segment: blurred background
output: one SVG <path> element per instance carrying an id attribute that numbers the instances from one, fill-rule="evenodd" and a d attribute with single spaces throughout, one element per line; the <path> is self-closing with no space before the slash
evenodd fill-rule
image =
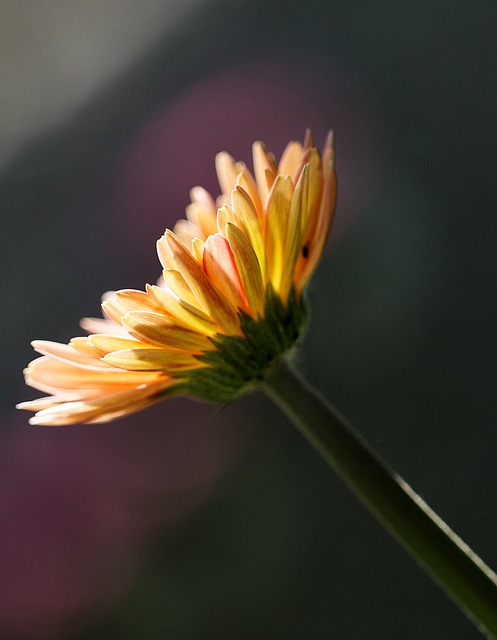
<path id="1" fill-rule="evenodd" d="M 284 640 L 477 640 L 479 633 L 381 528 L 270 403 L 256 394 L 223 409 L 178 398 L 114 424 L 53 429 L 28 426 L 28 414 L 12 410 L 15 403 L 39 395 L 23 385 L 21 370 L 34 357 L 28 342 L 35 338 L 65 341 L 80 334 L 79 317 L 99 315 L 100 294 L 109 289 L 143 286 L 160 275 L 154 240 L 183 215 L 190 187 L 200 183 L 217 195 L 213 155 L 221 149 L 250 164 L 251 141 L 261 138 L 278 157 L 289 139 L 301 139 L 310 125 L 320 146 L 329 127 L 336 131 L 340 193 L 332 240 L 308 292 L 313 319 L 300 356 L 300 370 L 338 407 L 389 462 L 490 565 L 497 567 L 496 301 L 497 103 L 497 6 L 494 0 L 407 0 L 308 0 L 302 4 L 273 0 L 44 0 L 0 0 L 0 171 L 2 320 L 0 490 L 0 637 L 10 640 L 75 639 Z"/>

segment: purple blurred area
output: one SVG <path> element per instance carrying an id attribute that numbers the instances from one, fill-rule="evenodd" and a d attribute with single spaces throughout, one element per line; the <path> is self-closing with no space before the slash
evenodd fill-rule
<path id="1" fill-rule="evenodd" d="M 79 626 L 91 614 L 111 606 L 126 594 L 140 567 L 148 543 L 201 505 L 226 469 L 243 438 L 240 433 L 234 434 L 231 421 L 214 416 L 214 409 L 197 403 L 172 399 L 165 406 L 151 408 L 146 415 L 132 416 L 113 425 L 95 428 L 86 426 L 69 429 L 26 427 L 25 413 L 6 418 L 17 430 L 4 445 L 1 458 L 0 507 L 2 522 L 0 553 L 0 622 L 1 638 L 64 638 L 69 631 Z"/>
<path id="2" fill-rule="evenodd" d="M 150 227 L 161 234 L 166 224 L 170 227 L 183 215 L 190 189 L 198 183 L 216 197 L 219 191 L 214 169 L 214 156 L 220 151 L 227 151 L 237 160 L 243 161 L 252 169 L 252 142 L 262 140 L 278 159 L 289 140 L 303 140 L 306 129 L 311 128 L 317 146 L 321 148 L 329 128 L 336 128 L 340 181 L 340 214 L 333 234 L 334 238 L 352 223 L 367 200 L 374 197 L 374 187 L 381 150 L 379 124 L 365 90 L 348 72 L 324 57 L 309 53 L 298 56 L 291 51 L 267 51 L 264 55 L 237 63 L 231 59 L 227 69 L 204 76 L 154 113 L 134 135 L 117 170 L 112 222 L 120 232 L 118 247 L 125 251 L 149 251 Z"/>

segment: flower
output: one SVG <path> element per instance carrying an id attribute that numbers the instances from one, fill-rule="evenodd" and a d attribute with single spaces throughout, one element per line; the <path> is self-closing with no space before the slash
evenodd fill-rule
<path id="1" fill-rule="evenodd" d="M 304 289 L 322 254 L 331 225 L 336 197 L 333 138 L 329 133 L 321 157 L 308 130 L 304 143 L 289 142 L 278 164 L 260 141 L 253 144 L 254 178 L 245 165 L 224 152 L 216 156 L 216 169 L 222 193 L 216 203 L 202 187 L 193 187 L 185 218 L 157 241 L 157 252 L 164 271 L 160 282 L 141 291 L 124 289 L 106 297 L 102 303 L 105 319 L 83 319 L 82 325 L 90 335 L 73 339 L 67 344 L 36 340 L 32 344 L 41 357 L 31 362 L 25 371 L 26 383 L 50 395 L 17 407 L 37 412 L 30 423 L 59 425 L 106 422 L 139 410 L 165 396 L 182 393 L 217 402 L 228 402 L 261 379 L 269 366 L 298 341 L 305 324 Z"/>

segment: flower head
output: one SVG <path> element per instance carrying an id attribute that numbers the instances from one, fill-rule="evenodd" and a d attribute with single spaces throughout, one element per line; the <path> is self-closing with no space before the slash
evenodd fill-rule
<path id="1" fill-rule="evenodd" d="M 68 345 L 36 340 L 32 346 L 42 355 L 25 369 L 26 383 L 52 395 L 17 406 L 37 412 L 30 423 L 62 425 L 83 422 L 106 422 L 138 410 L 168 395 L 186 393 L 204 399 L 226 403 L 262 378 L 267 368 L 297 342 L 305 324 L 304 289 L 322 254 L 332 220 L 336 197 L 333 140 L 330 132 L 321 155 L 314 145 L 309 131 L 303 143 L 289 142 L 278 164 L 259 141 L 253 145 L 254 176 L 226 152 L 216 155 L 216 169 L 222 193 L 216 201 L 201 187 L 193 188 L 185 218 L 158 240 L 157 252 L 164 271 L 159 285 L 147 285 L 145 291 L 121 290 L 103 300 L 104 319 L 86 319 L 81 323 L 90 335 L 72 339 Z"/>

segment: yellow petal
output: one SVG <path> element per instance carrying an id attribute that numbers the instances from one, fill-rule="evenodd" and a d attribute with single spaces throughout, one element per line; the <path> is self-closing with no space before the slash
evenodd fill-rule
<path id="1" fill-rule="evenodd" d="M 147 293 L 143 291 L 128 289 L 115 292 L 114 297 L 102 302 L 102 307 L 106 313 L 115 321 L 121 324 L 123 318 L 128 311 L 143 310 L 160 313 L 161 309 Z"/>
<path id="2" fill-rule="evenodd" d="M 261 272 L 259 262 L 254 250 L 244 235 L 235 225 L 228 223 L 226 228 L 226 232 L 228 239 L 245 292 L 248 303 L 248 311 L 252 316 L 263 315 L 264 303 L 264 290 Z"/>
<path id="3" fill-rule="evenodd" d="M 124 369 L 134 371 L 159 371 L 172 372 L 186 369 L 197 368 L 203 365 L 189 353 L 185 352 L 161 349 L 146 349 L 134 348 L 125 350 L 113 352 L 108 354 L 104 357 L 104 361 L 113 366 Z"/>
<path id="4" fill-rule="evenodd" d="M 88 336 L 78 337 L 70 339 L 69 345 L 76 350 L 81 353 L 94 358 L 99 356 L 99 355 L 88 342 Z"/>
<path id="5" fill-rule="evenodd" d="M 154 345 L 192 351 L 199 353 L 212 347 L 212 345 L 206 336 L 176 324 L 161 314 L 145 311 L 130 311 L 123 319 L 123 325 L 133 337 L 141 341 Z"/>
<path id="6" fill-rule="evenodd" d="M 336 202 L 336 175 L 334 161 L 334 152 L 333 135 L 331 131 L 327 138 L 323 154 L 323 161 L 324 183 L 316 222 L 312 234 L 306 244 L 306 255 L 301 257 L 297 265 L 294 281 L 295 280 L 298 293 L 302 291 L 317 265 L 325 246 L 333 219 Z"/>
<path id="7" fill-rule="evenodd" d="M 198 304 L 190 288 L 180 273 L 175 269 L 163 269 L 163 277 L 166 284 L 169 288 L 178 298 L 183 300 L 194 306 Z"/>
<path id="8" fill-rule="evenodd" d="M 283 256 L 284 267 L 282 274 L 279 291 L 282 300 L 286 300 L 289 294 L 292 284 L 296 265 L 302 250 L 302 244 L 301 221 L 303 213 L 307 205 L 309 190 L 309 175 L 310 169 L 308 163 L 301 173 L 293 194 L 290 209 L 287 232 L 287 237 L 284 247 L 284 258 Z"/>
<path id="9" fill-rule="evenodd" d="M 309 166 L 309 183 L 307 201 L 306 206 L 302 212 L 302 234 L 305 243 L 308 240 L 316 224 L 319 209 L 323 186 L 322 165 L 321 157 L 317 149 L 313 148 L 306 151 L 303 158 L 304 165 L 301 167 Z"/>
<path id="10" fill-rule="evenodd" d="M 252 245 L 259 262 L 264 285 L 267 283 L 267 269 L 266 251 L 262 229 L 259 217 L 253 203 L 248 194 L 242 187 L 238 186 L 232 193 L 232 208 L 236 226 L 241 230 Z"/>
<path id="11" fill-rule="evenodd" d="M 236 224 L 234 213 L 232 209 L 228 204 L 225 204 L 219 208 L 217 212 L 217 227 L 218 233 L 224 236 L 226 226 L 228 222 Z"/>
<path id="12" fill-rule="evenodd" d="M 226 334 L 240 334 L 239 322 L 235 310 L 224 295 L 213 285 L 205 273 L 178 238 L 172 232 L 167 231 L 167 238 L 179 270 L 197 300 L 205 312 L 221 326 Z"/>
<path id="13" fill-rule="evenodd" d="M 204 247 L 204 243 L 199 237 L 193 239 L 192 244 L 192 251 L 193 255 L 198 263 L 202 265 Z"/>
<path id="14" fill-rule="evenodd" d="M 114 351 L 118 351 L 127 349 L 131 349 L 144 346 L 144 343 L 132 338 L 124 338 L 119 336 L 106 334 L 94 334 L 88 337 L 88 341 L 95 351 L 99 353 L 100 357 Z M 149 348 L 160 348 L 149 345 L 145 345 Z"/>
<path id="15" fill-rule="evenodd" d="M 148 286 L 147 289 L 157 302 L 163 307 L 164 313 L 168 315 L 175 321 L 193 330 L 198 331 L 206 335 L 211 336 L 217 332 L 218 328 L 216 324 L 212 322 L 208 316 L 196 307 L 191 305 L 185 301 L 177 298 L 175 295 L 168 292 L 161 288 L 154 285 L 155 286 Z"/>
<path id="16" fill-rule="evenodd" d="M 293 192 L 293 187 L 291 178 L 287 177 L 277 176 L 268 200 L 267 211 L 266 244 L 266 250 L 268 265 L 269 277 L 276 291 L 279 292 L 282 278 L 285 267 L 284 262 L 287 237 L 287 233 L 289 213 Z"/>
<path id="17" fill-rule="evenodd" d="M 241 187 L 248 195 L 256 211 L 260 221 L 261 227 L 263 223 L 263 213 L 259 193 L 258 193 L 256 184 L 252 176 L 248 170 L 244 170 L 238 174 L 236 182 L 236 187 Z"/>

